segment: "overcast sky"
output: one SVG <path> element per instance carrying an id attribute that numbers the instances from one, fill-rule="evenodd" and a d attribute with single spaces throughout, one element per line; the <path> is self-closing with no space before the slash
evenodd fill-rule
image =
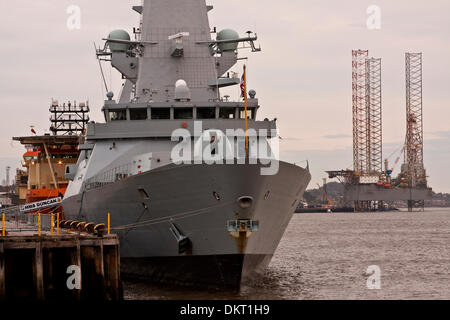
<path id="1" fill-rule="evenodd" d="M 218 29 L 233 28 L 243 36 L 248 29 L 257 32 L 263 52 L 255 54 L 243 51 L 242 56 L 248 56 L 248 87 L 256 90 L 261 105 L 259 119 L 277 117 L 281 137 L 282 159 L 301 164 L 305 159 L 309 159 L 313 177 L 310 187 L 314 187 L 325 175 L 324 170 L 350 168 L 352 163 L 351 114 L 351 49 L 368 49 L 371 56 L 382 58 L 383 78 L 383 121 L 384 157 L 403 147 L 405 132 L 405 75 L 404 52 L 423 52 L 424 78 L 425 165 L 430 176 L 430 185 L 437 191 L 450 192 L 450 77 L 450 2 L 446 0 L 411 1 L 319 0 L 209 0 L 215 9 L 210 12 L 210 24 Z M 131 10 L 131 5 L 139 5 L 141 1 L 119 0 L 26 0 L 18 2 L 0 1 L 0 65 L 2 74 L 0 81 L 0 180 L 4 180 L 6 164 L 18 167 L 24 150 L 20 144 L 11 142 L 11 136 L 28 135 L 33 124 L 40 134 L 49 128 L 49 105 L 52 97 L 62 101 L 69 99 L 79 101 L 90 100 L 91 120 L 102 121 L 101 108 L 105 93 L 94 53 L 93 42 L 99 43 L 111 30 L 119 28 L 131 31 L 138 23 L 138 14 Z M 81 8 L 81 30 L 68 30 L 66 23 L 68 18 L 67 9 L 72 4 Z M 370 5 L 377 5 L 381 10 L 381 30 L 368 30 L 366 22 L 369 16 L 366 11 Z M 119 75 L 108 67 L 104 70 L 108 81 L 117 95 L 120 87 Z M 237 99 L 239 87 L 230 93 Z M 389 159 L 394 162 L 398 152 Z"/>

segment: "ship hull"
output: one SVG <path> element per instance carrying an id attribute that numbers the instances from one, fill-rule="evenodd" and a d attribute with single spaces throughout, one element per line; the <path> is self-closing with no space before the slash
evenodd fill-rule
<path id="1" fill-rule="evenodd" d="M 300 199 L 310 180 L 310 174 L 304 169 L 281 161 L 278 174 L 271 176 L 261 176 L 261 165 L 171 165 L 86 191 L 78 195 L 63 200 L 65 218 L 98 223 L 106 223 L 108 212 L 111 216 L 112 232 L 119 234 L 121 244 L 121 269 L 124 274 L 131 274 L 157 281 L 191 285 L 230 287 L 238 288 L 242 282 L 261 273 L 269 263 Z M 255 220 L 259 223 L 258 231 L 232 232 L 227 227 L 228 221 Z M 189 247 L 180 249 L 180 243 L 172 231 L 174 227 L 184 236 L 188 238 Z M 242 209 L 237 200 L 242 197 L 253 199 L 251 207 Z"/>

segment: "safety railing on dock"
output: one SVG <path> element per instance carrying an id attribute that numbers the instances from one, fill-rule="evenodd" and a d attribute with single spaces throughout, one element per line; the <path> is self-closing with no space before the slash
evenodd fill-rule
<path id="1" fill-rule="evenodd" d="M 97 224 L 72 220 L 63 220 L 62 216 L 58 213 L 43 214 L 39 213 L 31 214 L 27 213 L 7 214 L 3 212 L 0 217 L 1 221 L 0 232 L 0 236 L 5 236 L 8 232 L 15 233 L 37 231 L 39 236 L 44 232 L 48 232 L 52 235 L 59 235 L 62 228 L 68 233 L 72 231 L 100 234 L 106 233 L 106 229 L 108 236 L 110 233 L 111 225 L 110 212 L 105 217 L 107 222 L 106 226 L 104 223 Z M 6 222 L 10 223 L 6 229 Z M 99 230 L 101 229 L 105 230 L 105 232 Z"/>
<path id="2" fill-rule="evenodd" d="M 26 214 L 19 211 L 17 212 L 6 211 L 3 213 L 5 216 L 5 221 L 10 223 L 10 227 L 8 229 L 9 232 L 34 231 L 38 231 L 39 227 L 40 227 L 42 231 L 50 231 L 52 227 L 52 214 Z M 53 218 L 54 220 L 56 215 L 54 215 Z M 55 221 L 53 221 L 54 226 Z"/>
<path id="3" fill-rule="evenodd" d="M 5 208 L 1 210 L 1 212 L 6 214 L 7 215 L 8 215 L 20 214 L 20 206 L 10 206 L 12 207 Z"/>

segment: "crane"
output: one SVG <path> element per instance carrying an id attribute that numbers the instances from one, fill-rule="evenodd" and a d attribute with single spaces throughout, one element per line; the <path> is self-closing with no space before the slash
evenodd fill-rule
<path id="1" fill-rule="evenodd" d="M 322 189 L 321 187 L 318 183 L 317 185 L 319 189 L 320 190 L 321 190 L 323 197 L 327 200 L 328 204 L 329 205 L 324 205 L 325 207 L 330 208 L 334 206 L 334 205 L 331 199 L 330 199 L 325 191 L 325 190 L 324 186 Z"/>

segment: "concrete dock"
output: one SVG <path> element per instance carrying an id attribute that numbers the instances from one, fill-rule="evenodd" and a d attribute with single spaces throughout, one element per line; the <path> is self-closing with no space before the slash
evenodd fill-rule
<path id="1" fill-rule="evenodd" d="M 120 263 L 119 240 L 116 235 L 92 234 L 66 229 L 60 229 L 58 235 L 55 227 L 52 235 L 50 231 L 42 231 L 40 235 L 32 227 L 15 223 L 5 222 L 5 237 L 0 232 L 0 300 L 13 300 L 17 299 L 40 300 L 122 300 L 122 290 L 120 278 Z"/>

